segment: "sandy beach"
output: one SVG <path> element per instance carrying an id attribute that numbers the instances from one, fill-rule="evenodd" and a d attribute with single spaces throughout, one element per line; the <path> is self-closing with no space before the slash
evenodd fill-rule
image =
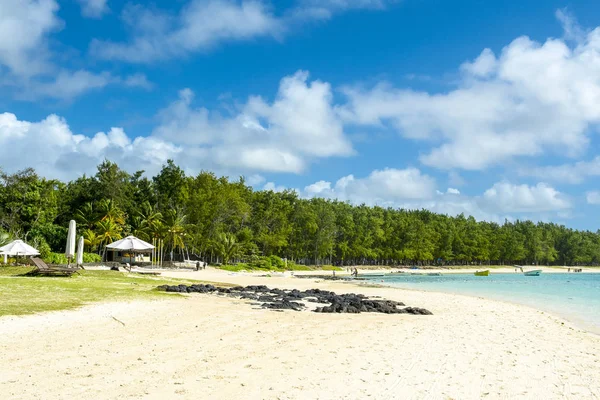
<path id="1" fill-rule="evenodd" d="M 367 314 L 318 314 L 307 312 L 275 312 L 261 309 L 249 302 L 212 295 L 191 294 L 159 300 L 93 304 L 77 310 L 55 312 L 19 317 L 0 317 L 0 391 L 6 399 L 57 399 L 80 398 L 109 399 L 132 398 L 154 399 L 189 398 L 232 399 L 502 399 L 592 399 L 600 397 L 600 338 L 548 313 L 517 305 L 466 296 L 351 285 L 346 283 L 285 277 L 263 277 L 208 269 L 196 272 L 169 271 L 165 275 L 246 285 L 265 284 L 271 287 L 304 289 L 315 288 L 380 296 L 431 310 L 434 316 Z"/>

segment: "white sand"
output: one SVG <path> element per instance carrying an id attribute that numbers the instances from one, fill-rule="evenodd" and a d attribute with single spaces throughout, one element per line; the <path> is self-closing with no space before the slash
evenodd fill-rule
<path id="1" fill-rule="evenodd" d="M 345 315 L 266 311 L 239 300 L 198 294 L 161 301 L 97 304 L 73 311 L 55 312 L 29 316 L 0 318 L 0 394 L 2 399 L 100 399 L 135 398 L 162 399 L 462 399 L 555 399 L 600 399 L 600 338 L 576 328 L 554 316 L 521 306 L 464 296 L 366 287 L 296 278 L 261 278 L 208 270 L 167 274 L 243 284 L 265 283 L 272 287 L 321 288 L 339 292 L 352 291 L 404 301 L 408 305 L 428 308 L 435 316 L 365 314 Z"/>

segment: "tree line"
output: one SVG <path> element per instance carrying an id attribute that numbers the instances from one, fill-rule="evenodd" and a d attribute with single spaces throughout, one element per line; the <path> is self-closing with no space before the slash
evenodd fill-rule
<path id="1" fill-rule="evenodd" d="M 243 177 L 233 181 L 206 171 L 190 177 L 170 160 L 155 177 L 146 177 L 143 170 L 130 174 L 108 160 L 97 166 L 97 173 L 67 182 L 43 178 L 31 168 L 11 174 L 0 171 L 0 243 L 18 237 L 36 245 L 43 252 L 63 252 L 69 220 L 77 220 L 79 233 L 84 236 L 86 251 L 102 253 L 105 245 L 130 234 L 147 241 L 160 239 L 164 241 L 168 259 L 198 258 L 211 262 L 227 263 L 274 255 L 302 264 L 360 265 L 365 264 L 398 265 L 532 264 L 561 265 L 587 265 L 600 263 L 600 232 L 578 231 L 553 223 L 522 221 L 496 223 L 476 220 L 472 217 L 436 214 L 426 210 L 411 210 L 375 207 L 319 198 L 303 199 L 294 191 L 275 192 L 266 190 L 256 191 L 246 184 Z"/>

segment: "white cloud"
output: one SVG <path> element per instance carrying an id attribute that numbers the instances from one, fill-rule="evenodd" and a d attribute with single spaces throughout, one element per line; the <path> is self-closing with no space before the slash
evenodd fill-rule
<path id="1" fill-rule="evenodd" d="M 47 35 L 51 32 L 61 29 L 63 24 L 56 14 L 59 8 L 55 0 L 1 0 L 0 5 L 0 76 L 2 71 L 2 66 L 6 67 L 12 74 L 22 77 L 26 77 L 38 74 L 46 70 L 48 66 L 48 60 L 49 53 L 47 39 Z"/>
<path id="2" fill-rule="evenodd" d="M 588 147 L 590 130 L 600 123 L 600 43 L 600 27 L 587 34 L 582 42 L 570 47 L 564 40 L 550 39 L 541 44 L 524 37 L 517 38 L 497 56 L 489 49 L 484 50 L 478 58 L 462 65 L 462 79 L 456 89 L 437 94 L 392 88 L 389 84 L 382 83 L 368 90 L 357 87 L 344 88 L 350 103 L 340 108 L 340 113 L 348 123 L 378 126 L 392 126 L 403 136 L 410 139 L 431 141 L 437 146 L 419 158 L 424 164 L 445 169 L 457 168 L 469 170 L 482 170 L 491 166 L 507 162 L 516 157 L 540 156 L 549 152 L 574 157 L 580 156 Z"/>
<path id="3" fill-rule="evenodd" d="M 189 0 L 175 16 L 166 11 L 137 5 L 126 5 L 121 17 L 131 31 L 131 39 L 127 42 L 115 42 L 97 39 L 92 42 L 90 48 L 92 53 L 103 59 L 121 60 L 133 63 L 148 63 L 154 61 L 186 56 L 191 53 L 206 51 L 224 42 L 237 41 L 245 41 L 264 37 L 283 38 L 289 31 L 297 29 L 308 21 L 329 19 L 336 13 L 354 9 L 384 9 L 387 4 L 396 3 L 398 0 L 299 0 L 295 6 L 282 11 L 281 15 L 276 15 L 267 0 Z"/>
<path id="4" fill-rule="evenodd" d="M 309 82 L 307 72 L 299 72 L 282 80 L 274 102 L 268 102 L 260 97 L 252 97 L 232 115 L 226 117 L 205 108 L 192 109 L 193 92 L 187 88 L 181 91 L 177 100 L 159 113 L 160 125 L 154 130 L 153 135 L 186 146 L 196 147 L 209 153 L 208 159 L 203 160 L 216 167 L 260 171 L 297 173 L 303 171 L 312 159 L 336 156 L 347 156 L 353 153 L 352 145 L 344 135 L 343 128 L 332 107 L 332 94 L 329 84 L 318 81 Z"/>
<path id="5" fill-rule="evenodd" d="M 116 80 L 111 75 L 107 73 L 96 74 L 85 70 L 72 71 L 62 70 L 50 81 L 46 82 L 36 80 L 28 84 L 28 89 L 23 93 L 23 97 L 28 98 L 49 97 L 63 99 L 70 99 L 90 90 L 103 88 Z"/>
<path id="6" fill-rule="evenodd" d="M 567 8 L 557 10 L 555 14 L 558 20 L 560 21 L 563 28 L 565 39 L 569 40 L 573 40 L 577 42 L 583 42 L 587 33 L 580 27 L 575 18 L 568 10 Z"/>
<path id="7" fill-rule="evenodd" d="M 317 197 L 334 198 L 344 201 L 349 201 L 355 204 L 382 205 L 393 205 L 401 201 L 427 199 L 432 198 L 435 193 L 435 179 L 423 174 L 417 169 L 411 168 L 401 170 L 389 168 L 382 170 L 374 170 L 367 178 L 355 178 L 352 174 L 341 178 L 332 186 L 331 182 L 320 181 L 306 187 L 303 192 L 309 197 Z"/>
<path id="8" fill-rule="evenodd" d="M 55 115 L 51 115 L 39 122 L 20 121 L 13 113 L 2 113 L 0 117 L 0 158 L 3 168 L 10 172 L 33 166 L 37 171 L 47 177 L 69 179 L 85 174 L 94 174 L 97 165 L 107 158 L 118 163 L 122 167 L 132 172 L 139 169 L 144 169 L 151 173 L 158 171 L 168 158 L 174 158 L 182 151 L 179 147 L 152 137 L 147 138 L 141 137 L 130 139 L 121 128 L 112 128 L 108 133 L 100 132 L 91 138 L 73 133 L 65 120 Z"/>
<path id="9" fill-rule="evenodd" d="M 11 94 L 20 99 L 32 100 L 40 98 L 70 99 L 91 90 L 102 88 L 110 84 L 120 84 L 132 87 L 148 87 L 149 83 L 141 73 L 125 78 L 116 77 L 107 72 L 94 72 L 83 69 L 71 70 L 57 66 L 54 62 L 55 57 L 50 48 L 50 34 L 63 28 L 64 22 L 58 17 L 59 5 L 55 0 L 2 0 L 0 4 L 0 89 Z M 89 0 L 87 4 L 99 4 L 98 0 Z"/>
<path id="10" fill-rule="evenodd" d="M 397 0 L 300 0 L 298 7 L 292 10 L 291 13 L 294 18 L 302 20 L 307 19 L 329 19 L 336 13 L 352 9 L 384 9 L 386 5 L 397 2 Z"/>
<path id="11" fill-rule="evenodd" d="M 552 181 L 561 182 L 572 184 L 577 184 L 581 183 L 588 177 L 600 176 L 600 156 L 598 156 L 589 161 L 581 161 L 571 164 L 566 164 L 554 166 L 533 167 L 525 168 L 519 168 L 518 173 L 522 176 L 533 176 Z"/>
<path id="12" fill-rule="evenodd" d="M 89 18 L 93 18 L 97 19 L 101 17 L 110 11 L 106 0 L 77 0 L 81 6 L 81 11 L 83 16 Z"/>
<path id="13" fill-rule="evenodd" d="M 588 204 L 596 205 L 600 205 L 600 192 L 598 191 L 591 191 L 586 193 L 586 200 Z"/>
<path id="14" fill-rule="evenodd" d="M 449 187 L 445 193 L 435 189 L 435 179 L 421 173 L 418 169 L 409 168 L 401 170 L 394 169 L 376 170 L 366 177 L 359 178 L 349 175 L 338 180 L 335 184 L 322 180 L 307 186 L 298 193 L 307 198 L 318 197 L 347 201 L 353 204 L 363 204 L 406 209 L 427 209 L 433 212 L 455 216 L 460 214 L 471 215 L 477 219 L 501 223 L 506 219 L 513 220 L 515 215 L 542 220 L 551 215 L 563 219 L 572 206 L 566 196 L 543 183 L 532 186 L 512 184 L 505 182 L 498 182 L 479 196 L 465 196 L 456 189 Z"/>
<path id="15" fill-rule="evenodd" d="M 153 89 L 153 84 L 147 79 L 146 75 L 140 73 L 136 73 L 126 77 L 123 81 L 123 84 L 128 87 L 138 88 L 142 88 L 148 90 Z"/>
<path id="16" fill-rule="evenodd" d="M 536 212 L 557 211 L 571 208 L 571 202 L 560 192 L 544 183 L 539 183 L 535 186 L 529 186 L 524 184 L 518 185 L 512 184 L 508 182 L 499 182 L 485 192 L 483 196 L 483 200 L 487 206 L 505 212 Z"/>
<path id="17" fill-rule="evenodd" d="M 21 168 L 29 164 L 41 171 L 46 171 L 51 176 L 66 176 L 90 171 L 105 157 L 120 163 L 129 170 L 142 169 L 150 170 L 169 158 L 174 158 L 186 171 L 195 172 L 205 168 L 227 175 L 262 172 L 301 173 L 315 159 L 354 154 L 353 150 L 332 107 L 332 95 L 330 85 L 317 81 L 309 81 L 307 72 L 299 72 L 283 79 L 274 100 L 269 102 L 260 97 L 252 97 L 231 115 L 223 116 L 203 108 L 192 108 L 193 92 L 187 88 L 181 91 L 178 99 L 158 114 L 159 123 L 150 136 L 127 139 L 121 128 L 113 128 L 108 134 L 100 133 L 91 138 L 73 134 L 64 119 L 53 114 L 41 122 L 19 121 L 14 114 L 4 113 L 0 125 L 0 145 L 5 152 L 0 155 L 4 168 Z M 95 82 L 97 87 L 122 81 L 109 75 L 90 76 L 82 72 L 67 85 L 58 77 L 57 84 L 51 83 L 37 87 L 38 93 L 45 94 L 53 91 L 56 97 L 74 96 Z M 34 159 L 21 157 L 29 151 L 44 154 Z"/>
<path id="18" fill-rule="evenodd" d="M 119 43 L 96 40 L 91 43 L 91 51 L 101 58 L 122 60 L 130 62 L 147 62 L 185 55 L 192 52 L 208 49 L 221 42 L 235 40 L 248 40 L 256 37 L 277 35 L 284 28 L 261 1 L 207 0 L 191 0 L 176 17 L 163 12 L 151 10 L 138 5 L 126 7 L 123 18 L 133 31 L 133 37 L 130 43 Z"/>
<path id="19" fill-rule="evenodd" d="M 276 185 L 276 184 L 272 182 L 268 182 L 263 186 L 263 190 L 277 192 L 277 193 L 282 192 L 286 190 L 286 187 L 281 185 Z"/>
<path id="20" fill-rule="evenodd" d="M 265 177 L 262 176 L 258 174 L 253 174 L 251 175 L 246 177 L 246 183 L 251 186 L 256 186 L 261 184 L 265 182 L 266 181 Z"/>

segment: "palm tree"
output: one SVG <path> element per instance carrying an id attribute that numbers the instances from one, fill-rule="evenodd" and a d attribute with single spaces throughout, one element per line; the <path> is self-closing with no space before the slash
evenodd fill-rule
<path id="1" fill-rule="evenodd" d="M 101 216 L 101 221 L 110 220 L 117 224 L 121 225 L 125 225 L 125 213 L 117 206 L 113 200 L 105 199 L 100 201 L 98 207 Z"/>
<path id="2" fill-rule="evenodd" d="M 102 220 L 97 223 L 97 227 L 98 237 L 100 240 L 100 245 L 108 244 L 122 238 L 121 231 L 122 231 L 122 227 L 110 219 L 105 219 L 107 220 Z M 104 248 L 103 259 L 106 252 L 106 248 Z"/>
<path id="3" fill-rule="evenodd" d="M 217 252 L 222 258 L 223 264 L 228 265 L 229 261 L 239 255 L 240 251 L 240 247 L 236 239 L 235 235 L 228 233 L 221 233 L 217 238 L 217 240 L 215 248 Z"/>
<path id="4" fill-rule="evenodd" d="M 75 216 L 75 220 L 81 225 L 89 229 L 93 229 L 95 224 L 98 219 L 96 210 L 94 208 L 93 203 L 89 202 L 83 205 L 80 209 L 76 211 Z"/>
<path id="5" fill-rule="evenodd" d="M 138 215 L 132 218 L 134 229 L 134 234 L 144 240 L 148 241 L 152 238 L 157 238 L 161 237 L 164 230 L 162 219 L 162 214 L 153 208 L 147 200 L 142 205 Z"/>
<path id="6" fill-rule="evenodd" d="M 102 240 L 98 234 L 94 231 L 90 229 L 87 229 L 83 231 L 84 243 L 85 246 L 89 246 L 90 251 L 93 252 L 101 244 Z"/>
<path id="7" fill-rule="evenodd" d="M 173 253 L 176 248 L 185 249 L 185 243 L 184 238 L 186 235 L 186 220 L 187 216 L 183 214 L 180 209 L 171 209 L 166 212 L 164 220 L 164 230 L 166 234 L 165 242 L 171 246 L 171 260 L 173 260 Z"/>

